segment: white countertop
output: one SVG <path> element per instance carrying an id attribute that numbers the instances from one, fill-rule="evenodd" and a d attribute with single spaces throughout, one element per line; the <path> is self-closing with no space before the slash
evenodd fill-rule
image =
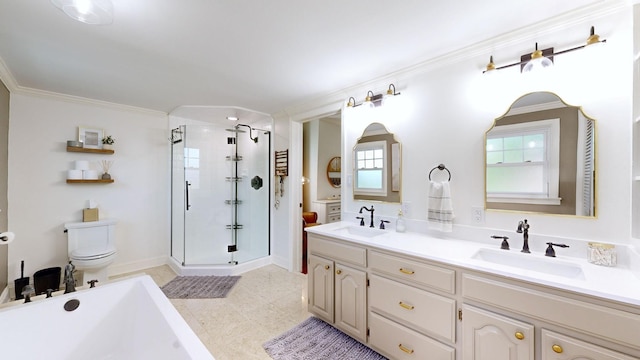
<path id="1" fill-rule="evenodd" d="M 479 271 L 588 295 L 636 306 L 640 306 L 640 277 L 625 266 L 608 267 L 591 264 L 586 258 L 564 257 L 557 253 L 557 258 L 547 257 L 542 253 L 521 254 L 517 249 L 509 250 L 514 259 L 530 260 L 555 264 L 564 264 L 582 269 L 580 276 L 567 277 L 500 264 L 473 258 L 479 250 L 498 253 L 502 251 L 498 242 L 496 246 L 465 240 L 435 238 L 421 233 L 398 233 L 392 230 L 379 230 L 387 233 L 371 237 L 350 234 L 345 228 L 358 226 L 349 222 L 338 222 L 306 228 L 309 233 L 332 237 L 358 244 L 435 261 L 471 270 Z"/>

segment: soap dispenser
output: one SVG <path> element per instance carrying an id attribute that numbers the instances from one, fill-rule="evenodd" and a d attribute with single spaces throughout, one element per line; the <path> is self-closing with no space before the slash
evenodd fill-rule
<path id="1" fill-rule="evenodd" d="M 405 220 L 403 216 L 402 210 L 399 210 L 395 228 L 396 232 L 403 233 L 405 232 L 406 228 Z"/>

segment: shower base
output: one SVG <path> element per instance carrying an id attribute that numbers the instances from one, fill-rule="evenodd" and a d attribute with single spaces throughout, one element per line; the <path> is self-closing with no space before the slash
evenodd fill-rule
<path id="1" fill-rule="evenodd" d="M 235 276 L 273 263 L 270 255 L 265 257 L 235 265 L 183 265 L 173 258 L 171 256 L 168 264 L 179 276 L 209 276 L 213 275 L 218 276 Z"/>

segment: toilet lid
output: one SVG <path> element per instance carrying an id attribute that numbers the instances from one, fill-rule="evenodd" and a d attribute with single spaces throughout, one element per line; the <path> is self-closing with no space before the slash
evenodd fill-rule
<path id="1" fill-rule="evenodd" d="M 101 247 L 99 248 L 83 248 L 72 251 L 71 256 L 76 259 L 93 259 L 100 258 L 112 255 L 116 252 L 116 248 L 105 248 Z"/>

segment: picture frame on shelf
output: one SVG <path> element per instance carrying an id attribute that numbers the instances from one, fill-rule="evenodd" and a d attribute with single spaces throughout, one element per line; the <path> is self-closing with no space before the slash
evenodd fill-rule
<path id="1" fill-rule="evenodd" d="M 78 137 L 79 141 L 83 142 L 83 147 L 91 149 L 102 149 L 102 139 L 104 136 L 104 129 L 98 129 L 83 127 L 78 127 Z"/>

